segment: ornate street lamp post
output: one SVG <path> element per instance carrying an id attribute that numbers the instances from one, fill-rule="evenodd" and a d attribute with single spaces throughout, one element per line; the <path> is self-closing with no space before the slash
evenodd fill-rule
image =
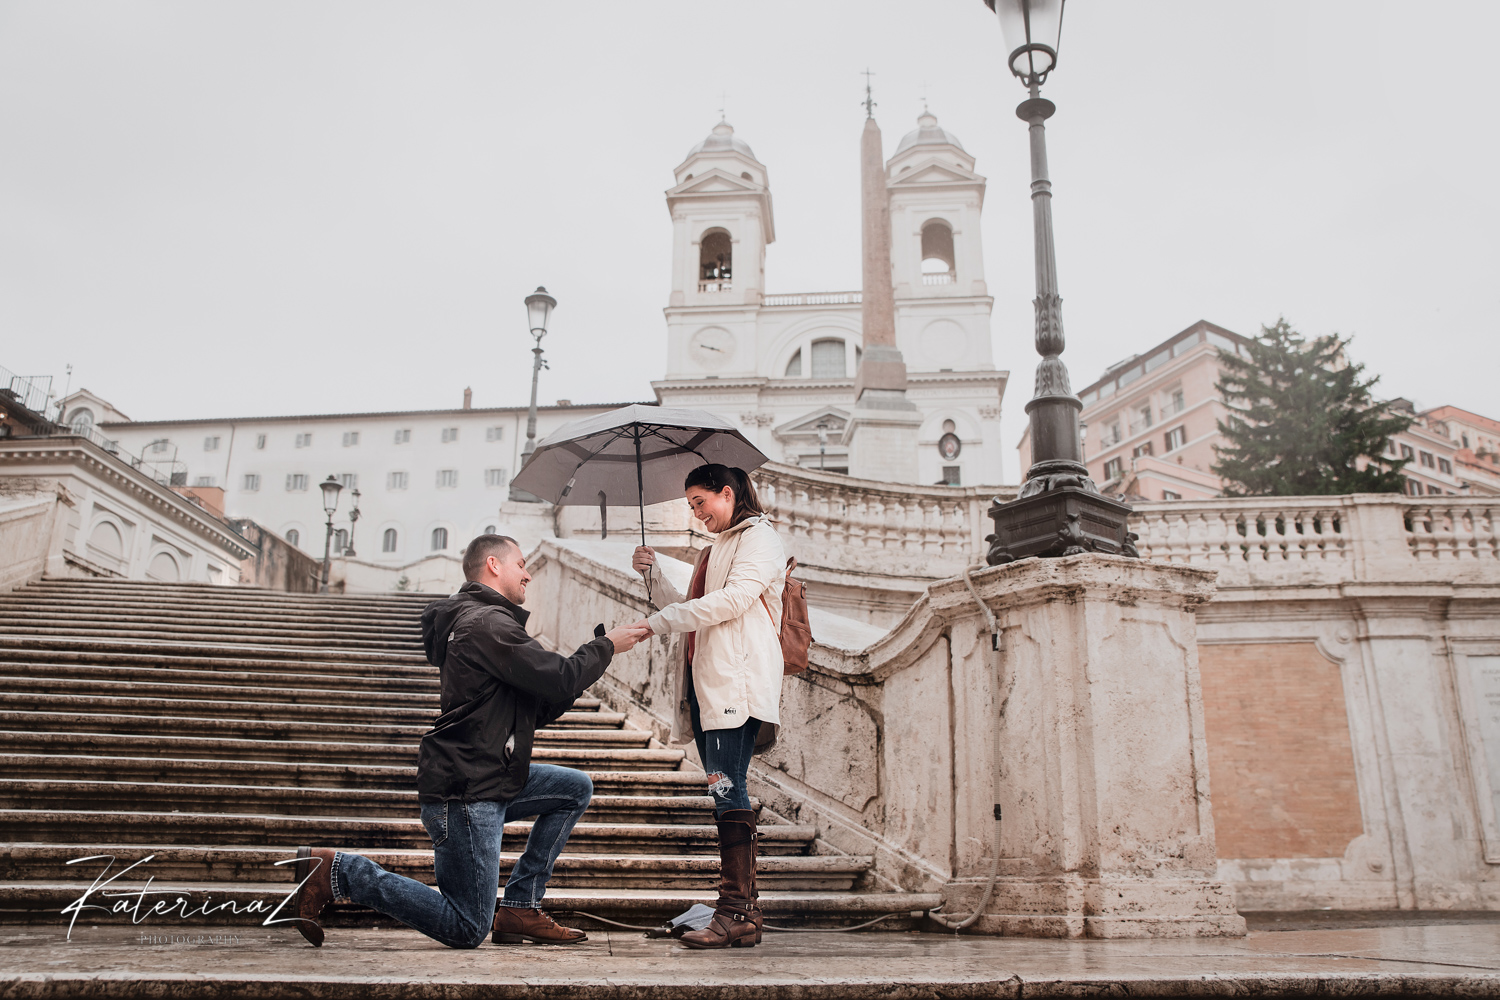
<path id="1" fill-rule="evenodd" d="M 531 335 L 535 339 L 532 384 L 527 426 L 527 437 L 521 456 L 521 465 L 525 466 L 536 446 L 537 400 L 539 373 L 542 368 L 548 367 L 543 357 L 541 342 L 546 333 L 551 311 L 556 307 L 556 301 L 543 286 L 538 286 L 535 292 L 525 298 Z M 537 498 L 512 486 L 509 499 L 536 502 Z"/>
<path id="2" fill-rule="evenodd" d="M 1067 369 L 1060 357 L 1065 347 L 1057 280 L 1044 124 L 1057 108 L 1039 95 L 1040 87 L 1057 64 L 1064 0 L 983 0 L 998 16 L 1012 73 L 1028 88 L 1030 96 L 1015 109 L 1018 117 L 1029 123 L 1036 281 L 1035 316 L 1035 346 L 1042 359 L 1036 370 L 1034 395 L 1025 408 L 1029 418 L 1032 460 L 1018 499 L 1011 503 L 993 502 L 988 512 L 996 527 L 986 559 L 992 565 L 1030 556 L 1072 555 L 1088 551 L 1136 555 L 1127 533 L 1128 506 L 1101 496 L 1084 465 L 1078 415 L 1083 406 L 1070 387 Z"/>
<path id="3" fill-rule="evenodd" d="M 342 485 L 331 473 L 328 479 L 320 484 L 323 500 L 323 506 L 327 516 L 325 539 L 325 553 L 323 558 L 320 587 L 320 593 L 328 594 L 331 550 L 331 542 L 333 535 L 333 515 L 337 507 Z"/>

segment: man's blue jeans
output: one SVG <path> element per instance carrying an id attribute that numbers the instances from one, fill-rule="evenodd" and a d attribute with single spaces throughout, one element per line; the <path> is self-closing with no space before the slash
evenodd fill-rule
<path id="1" fill-rule="evenodd" d="M 465 802 L 454 800 L 421 805 L 421 820 L 434 845 L 437 892 L 426 884 L 386 871 L 360 854 L 336 853 L 331 873 L 334 898 L 359 903 L 392 917 L 452 948 L 473 948 L 482 943 L 491 928 L 497 903 L 500 847 L 505 820 L 536 816 L 524 853 L 516 861 L 499 904 L 519 908 L 539 908 L 554 865 L 573 828 L 592 798 L 592 781 L 584 772 L 554 765 L 532 764 L 524 789 L 513 800 Z"/>

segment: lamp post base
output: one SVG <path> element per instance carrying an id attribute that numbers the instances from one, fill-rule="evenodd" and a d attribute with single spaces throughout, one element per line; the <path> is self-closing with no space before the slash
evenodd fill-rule
<path id="1" fill-rule="evenodd" d="M 985 537 L 990 544 L 986 557 L 988 565 L 997 565 L 1032 556 L 1057 557 L 1091 552 L 1138 557 L 1134 544 L 1136 536 L 1128 530 L 1129 505 L 1101 496 L 1096 490 L 1080 485 L 1068 485 L 1044 490 L 1009 503 L 993 502 L 987 512 L 995 527 L 994 533 Z"/>

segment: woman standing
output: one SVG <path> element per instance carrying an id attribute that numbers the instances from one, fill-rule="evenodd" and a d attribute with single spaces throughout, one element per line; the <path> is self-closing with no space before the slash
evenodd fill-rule
<path id="1" fill-rule="evenodd" d="M 698 467 L 687 476 L 683 487 L 692 512 L 716 538 L 710 550 L 700 555 L 686 599 L 664 577 L 649 546 L 637 547 L 632 565 L 648 579 L 653 594 L 661 594 L 671 603 L 641 623 L 657 634 L 687 632 L 684 661 L 678 666 L 672 742 L 695 741 L 714 803 L 721 861 L 721 881 L 715 915 L 707 928 L 684 935 L 680 940 L 691 948 L 751 947 L 761 941 L 762 921 L 755 885 L 756 823 L 745 782 L 751 755 L 768 751 L 776 741 L 783 667 L 779 636 L 786 560 L 780 538 L 762 509 L 748 475 L 741 469 L 712 464 Z"/>

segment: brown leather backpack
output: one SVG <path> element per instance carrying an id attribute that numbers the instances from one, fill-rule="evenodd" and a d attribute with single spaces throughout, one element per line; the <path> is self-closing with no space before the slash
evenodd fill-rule
<path id="1" fill-rule="evenodd" d="M 791 575 L 797 564 L 795 557 L 788 557 L 785 581 L 782 597 L 783 616 L 779 631 L 779 636 L 784 666 L 784 675 L 792 675 L 806 670 L 808 666 L 808 652 L 812 639 L 804 585 Z M 762 595 L 761 602 L 770 616 L 769 606 Z M 771 615 L 774 626 L 776 620 Z"/>

